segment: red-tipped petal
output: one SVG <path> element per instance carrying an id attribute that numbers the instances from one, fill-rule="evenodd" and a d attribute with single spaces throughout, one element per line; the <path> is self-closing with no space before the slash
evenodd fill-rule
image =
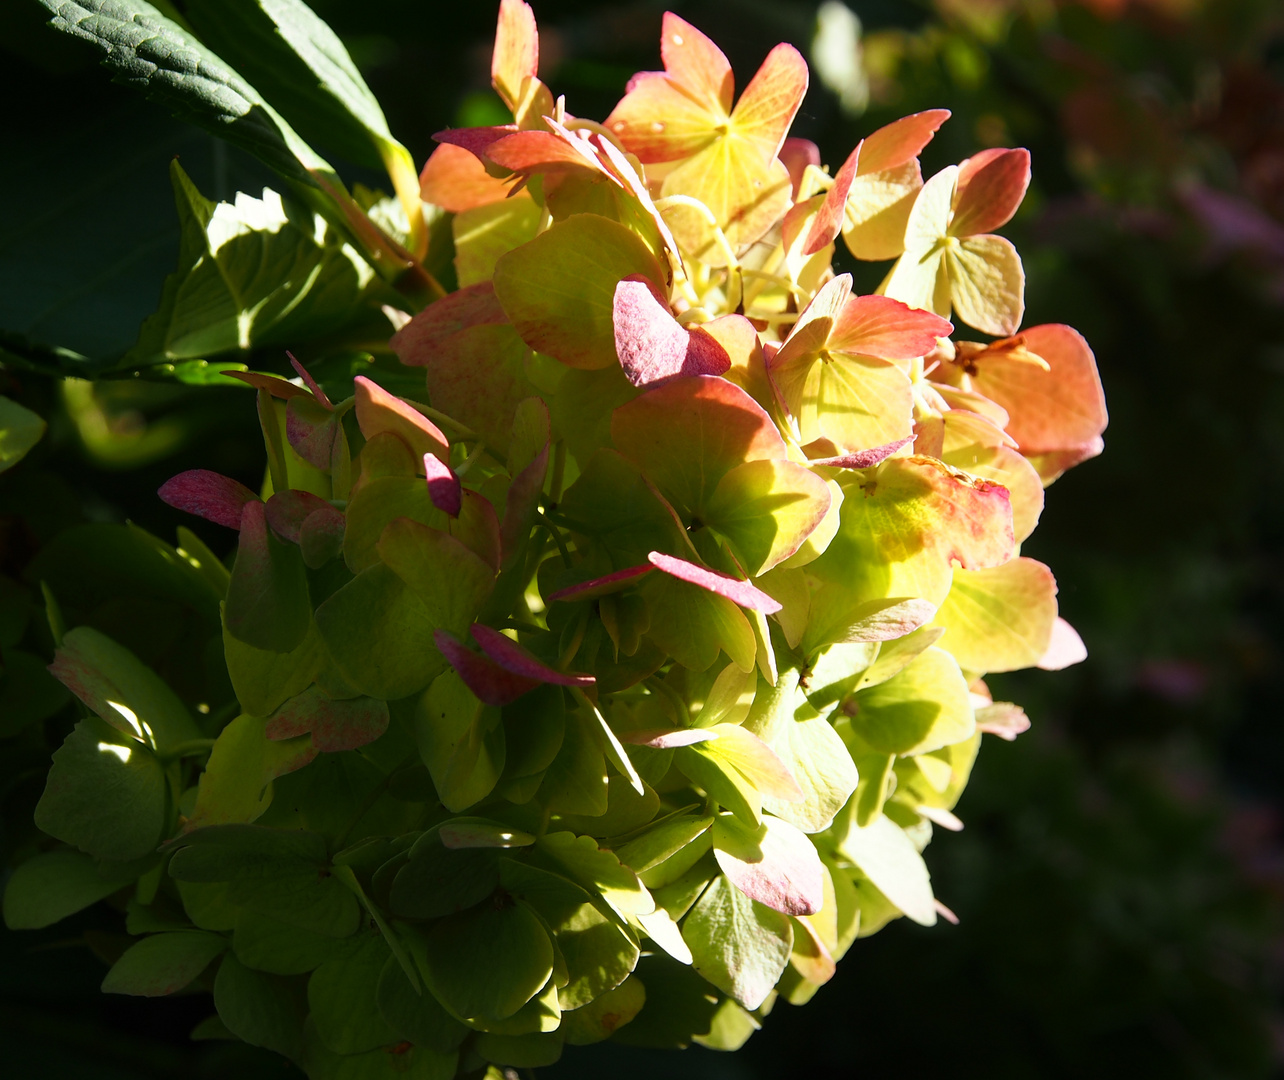
<path id="1" fill-rule="evenodd" d="M 862 144 L 858 144 L 840 168 L 813 222 L 803 250 L 804 255 L 813 255 L 833 241 L 841 231 L 844 220 L 847 199 L 852 182 L 857 174 L 858 164 L 862 150 Z"/>
<path id="2" fill-rule="evenodd" d="M 947 337 L 953 330 L 953 324 L 930 312 L 910 307 L 899 301 L 880 295 L 851 297 L 840 311 L 829 334 L 826 347 L 835 352 L 872 356 L 889 360 L 908 359 L 925 355 L 937 347 L 937 337 Z"/>
<path id="3" fill-rule="evenodd" d="M 853 469 L 869 468 L 876 465 L 915 440 L 913 436 L 908 436 L 900 440 L 881 446 L 840 456 L 821 459 L 813 459 L 809 464 L 830 467 Z"/>
<path id="4" fill-rule="evenodd" d="M 807 166 L 811 165 L 819 168 L 821 161 L 819 148 L 810 140 L 794 137 L 788 137 L 784 141 L 778 156 L 790 175 L 793 199 L 797 200 L 801 181 Z"/>
<path id="5" fill-rule="evenodd" d="M 595 678 L 589 675 L 561 672 L 543 663 L 524 648 L 500 632 L 482 624 L 474 624 L 470 629 L 473 638 L 492 661 L 511 674 L 538 682 L 572 687 L 585 688 L 595 685 Z"/>
<path id="6" fill-rule="evenodd" d="M 598 598 L 630 587 L 639 579 L 653 572 L 654 566 L 647 564 L 627 568 L 607 575 L 554 591 L 547 596 L 549 602 L 557 601 L 573 602 L 594 600 Z"/>
<path id="7" fill-rule="evenodd" d="M 198 469 L 180 473 L 163 484 L 158 491 L 159 497 L 170 506 L 201 517 L 232 529 L 240 529 L 243 508 L 247 502 L 258 501 L 258 496 L 248 488 L 234 480 L 211 471 Z"/>
<path id="8" fill-rule="evenodd" d="M 1031 177 L 1029 150 L 1021 149 L 987 150 L 962 163 L 959 170 L 950 235 L 960 237 L 990 233 L 1008 222 L 1022 201 Z"/>
<path id="9" fill-rule="evenodd" d="M 422 456 L 429 493 L 434 506 L 455 518 L 459 518 L 462 502 L 462 486 L 458 477 L 451 468 L 432 453 L 426 453 Z"/>
<path id="10" fill-rule="evenodd" d="M 444 434 L 422 413 L 364 376 L 357 376 L 354 382 L 357 421 L 362 434 L 368 439 L 384 431 L 393 432 L 405 440 L 418 456 L 429 452 L 442 460 L 448 460 L 449 444 Z"/>
<path id="11" fill-rule="evenodd" d="M 898 167 L 916 158 L 945 120 L 951 115 L 948 109 L 934 109 L 910 115 L 880 128 L 865 139 L 858 174 L 865 175 Z"/>
<path id="12" fill-rule="evenodd" d="M 263 373 L 243 371 L 227 370 L 219 373 L 242 381 L 256 388 L 265 390 L 274 397 L 285 400 L 298 396 L 308 396 L 308 391 L 280 377 Z"/>
<path id="13" fill-rule="evenodd" d="M 673 577 L 721 596 L 741 606 L 768 614 L 772 614 L 782 609 L 780 603 L 745 580 L 741 580 L 657 551 L 651 551 L 648 556 L 649 563 L 657 569 Z"/>
<path id="14" fill-rule="evenodd" d="M 616 286 L 613 313 L 616 350 L 625 373 L 631 383 L 638 387 L 655 386 L 678 377 L 700 375 L 721 375 L 731 368 L 730 358 L 719 343 L 702 330 L 688 330 L 679 324 L 652 284 L 639 274 L 620 280 Z"/>
<path id="15" fill-rule="evenodd" d="M 333 408 L 333 404 L 320 386 L 301 363 L 297 360 L 291 352 L 287 351 L 286 355 L 295 371 L 304 382 L 315 399 L 326 408 Z"/>
<path id="16" fill-rule="evenodd" d="M 485 160 L 488 148 L 494 143 L 520 130 L 514 125 L 446 129 L 435 134 L 431 137 L 438 143 L 459 146 L 475 155 L 479 159 Z"/>
<path id="17" fill-rule="evenodd" d="M 266 515 L 268 523 L 275 533 L 283 539 L 295 543 L 299 542 L 301 528 L 306 519 L 317 511 L 333 510 L 329 503 L 314 494 L 300 490 L 287 490 L 273 495 L 266 503 Z"/>
<path id="18" fill-rule="evenodd" d="M 539 685 L 539 681 L 523 677 L 508 671 L 486 656 L 473 652 L 447 631 L 437 629 L 433 635 L 435 644 L 468 688 L 485 704 L 499 707 L 509 704 Z"/>

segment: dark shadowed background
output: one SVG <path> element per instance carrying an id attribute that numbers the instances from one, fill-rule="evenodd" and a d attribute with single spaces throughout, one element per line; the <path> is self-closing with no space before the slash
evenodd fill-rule
<path id="1" fill-rule="evenodd" d="M 1024 255 L 1029 323 L 1070 322 L 1095 348 L 1111 414 L 1105 453 L 1057 482 L 1026 553 L 1051 564 L 1061 583 L 1062 614 L 1083 634 L 1090 660 L 1070 671 L 993 677 L 994 692 L 1025 704 L 1034 728 L 1011 744 L 988 739 L 958 811 L 966 830 L 939 834 L 926 855 L 938 894 L 961 918 L 928 930 L 902 921 L 853 946 L 833 981 L 800 1010 L 781 1003 L 741 1053 L 650 1053 L 612 1046 L 573 1048 L 543 1078 L 849 1076 L 1258 1078 L 1282 1073 L 1284 936 L 1284 419 L 1284 7 L 1272 0 L 851 0 L 848 9 L 798 0 L 669 3 L 723 46 L 743 86 L 772 44 L 787 39 L 813 59 L 813 83 L 793 133 L 815 140 L 835 167 L 863 134 L 906 113 L 946 105 L 955 115 L 923 155 L 925 175 L 989 145 L 1031 148 L 1034 186 L 1008 233 Z M 176 259 L 178 230 L 165 169 L 174 154 L 211 199 L 271 183 L 261 166 L 110 83 L 87 50 L 47 29 L 33 0 L 3 0 L 0 196 L 0 331 L 97 357 L 128 349 Z M 135 521 L 167 538 L 180 521 L 152 495 L 161 480 L 186 467 L 214 468 L 256 485 L 264 467 L 253 413 L 240 391 L 133 382 L 61 384 L 0 366 L 0 390 L 50 418 L 50 435 L 22 466 L 0 476 L 0 570 L 16 578 L 54 531 L 78 520 Z M 104 965 L 85 944 L 119 929 L 103 907 L 42 932 L 0 936 L 0 1062 L 12 1078 L 296 1077 L 284 1060 L 238 1044 L 188 1042 L 188 1030 L 210 1011 L 204 994 L 153 1001 L 100 995 Z M 399 137 L 422 163 L 439 128 L 500 120 L 487 80 L 494 3 L 427 0 L 313 1 L 349 45 Z M 579 116 L 605 117 L 635 70 L 657 67 L 661 2 L 533 1 L 543 35 L 542 76 Z M 31 816 L 51 747 L 37 731 L 0 745 L 0 827 L 7 860 L 33 844 Z M 868 292 L 884 271 L 842 255 L 838 263 Z"/>

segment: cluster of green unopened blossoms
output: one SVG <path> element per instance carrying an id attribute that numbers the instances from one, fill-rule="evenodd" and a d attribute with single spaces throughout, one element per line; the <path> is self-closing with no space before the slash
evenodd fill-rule
<path id="1" fill-rule="evenodd" d="M 1022 327 L 1024 275 L 1016 249 L 995 232 L 1017 211 L 1030 177 L 1026 150 L 990 149 L 923 180 L 918 157 L 948 113 L 921 112 L 869 134 L 832 175 L 810 143 L 787 136 L 807 87 L 807 65 L 791 45 L 774 48 L 737 100 L 727 59 L 703 33 L 671 13 L 663 19 L 663 71 L 638 74 L 604 123 L 575 118 L 539 79 L 535 18 L 523 0 L 502 0 L 492 75 L 512 124 L 444 132 L 421 177 L 423 199 L 451 215 L 459 288 L 410 317 L 391 342 L 402 362 L 425 371 L 424 395 L 403 400 L 365 377 L 337 404 L 312 379 L 253 374 L 270 462 L 261 493 L 202 470 L 173 478 L 162 498 L 240 532 L 231 575 L 189 536 L 184 564 L 222 603 L 226 665 L 241 708 L 200 760 L 182 749 L 201 733 L 165 685 L 107 637 L 83 626 L 66 633 L 52 668 L 92 711 L 58 753 L 37 820 L 54 838 L 78 846 L 77 818 L 59 810 L 87 755 L 101 775 L 165 788 L 160 810 L 103 856 L 144 867 L 130 916 L 142 937 L 108 974 L 106 989 L 122 988 L 157 955 L 187 957 L 186 982 L 210 970 L 219 1030 L 292 1056 L 312 1077 L 453 1077 L 551 1063 L 568 1043 L 739 1047 L 780 999 L 799 1006 L 820 989 L 854 941 L 902 915 L 925 925 L 951 913 L 934 895 L 922 854 L 935 828 L 961 829 L 954 810 L 985 732 L 1012 739 L 1029 723 L 1017 705 L 991 701 L 984 675 L 1083 659 L 1079 637 L 1058 615 L 1052 572 L 1018 551 L 1038 521 L 1047 484 L 1099 450 L 1107 416 L 1092 353 L 1065 325 Z M 840 241 L 857 259 L 894 261 L 877 294 L 860 296 L 830 262 Z"/>

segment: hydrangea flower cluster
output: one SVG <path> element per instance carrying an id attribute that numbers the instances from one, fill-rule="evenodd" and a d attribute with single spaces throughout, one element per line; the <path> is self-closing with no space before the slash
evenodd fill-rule
<path id="1" fill-rule="evenodd" d="M 160 490 L 164 500 L 240 532 L 230 577 L 210 558 L 202 564 L 223 599 L 225 660 L 242 712 L 222 729 L 196 782 L 172 792 L 175 809 L 120 840 L 120 860 L 166 852 L 157 884 L 180 898 L 179 924 L 152 926 L 107 978 L 125 982 L 140 950 L 189 949 L 201 968 L 219 956 L 214 997 L 225 1030 L 292 1056 L 313 1076 L 458 1076 L 556 1061 L 565 1042 L 738 1048 L 778 1001 L 807 1002 L 856 940 L 902 915 L 925 925 L 943 915 L 921 854 L 936 826 L 949 830 L 984 732 L 1011 739 L 1029 724 L 1016 704 L 991 701 L 984 675 L 1083 659 L 1080 639 L 1058 615 L 1053 573 L 1018 551 L 1037 523 L 1048 483 L 1101 448 L 1105 403 L 1089 346 L 1067 325 L 1022 326 L 1024 273 L 1016 249 L 1000 235 L 1030 181 L 1026 150 L 990 149 L 923 181 L 918 156 L 949 113 L 920 112 L 869 134 L 831 176 L 813 144 L 788 136 L 809 81 L 802 55 L 779 44 L 739 95 L 723 52 L 679 16 L 664 16 L 661 71 L 638 74 L 604 123 L 577 118 L 539 79 L 535 18 L 524 0 L 502 0 L 491 73 L 513 123 L 444 132 L 421 177 L 423 199 L 451 214 L 459 288 L 411 317 L 391 341 L 403 364 L 424 369 L 424 399 L 404 399 L 359 376 L 352 397 L 335 403 L 300 365 L 296 381 L 252 372 L 270 465 L 261 494 L 208 471 L 181 473 Z M 92 629 L 67 633 L 53 670 L 115 734 L 80 726 L 60 752 L 65 762 L 108 744 L 123 767 L 176 754 L 197 732 L 163 700 L 141 727 L 99 673 L 124 660 Z M 830 264 L 839 239 L 857 259 L 894 261 L 876 295 L 861 295 Z M 57 759 L 41 809 L 46 831 L 75 844 Z M 955 340 L 956 321 L 990 340 Z"/>

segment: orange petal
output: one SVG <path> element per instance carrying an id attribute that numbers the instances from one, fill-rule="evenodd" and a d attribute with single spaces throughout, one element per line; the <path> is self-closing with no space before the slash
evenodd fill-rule
<path id="1" fill-rule="evenodd" d="M 858 175 L 865 175 L 898 167 L 915 159 L 945 120 L 951 115 L 948 109 L 934 109 L 910 115 L 881 128 L 866 138 Z"/>
<path id="2" fill-rule="evenodd" d="M 537 75 L 539 52 L 538 34 L 535 17 L 530 5 L 523 0 L 501 0 L 491 66 L 492 85 L 511 110 L 515 109 L 521 98 L 524 80 Z"/>
<path id="3" fill-rule="evenodd" d="M 987 150 L 960 164 L 950 235 L 964 237 L 991 232 L 1009 221 L 1024 197 L 1031 176 L 1029 151 L 1022 148 L 1009 150 Z"/>

